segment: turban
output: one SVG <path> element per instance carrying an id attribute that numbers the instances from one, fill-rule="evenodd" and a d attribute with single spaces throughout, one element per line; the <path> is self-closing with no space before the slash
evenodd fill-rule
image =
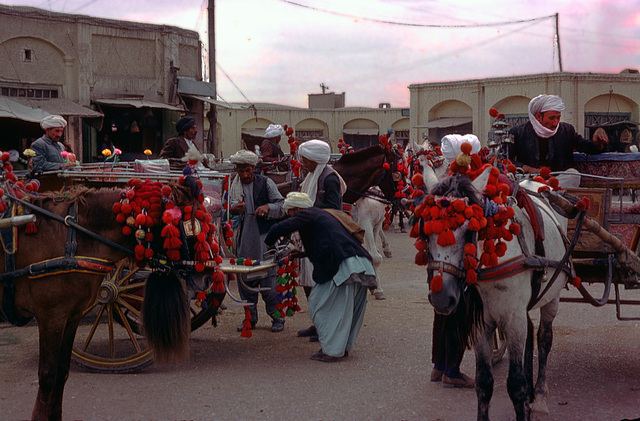
<path id="1" fill-rule="evenodd" d="M 58 128 L 65 128 L 67 124 L 66 120 L 62 116 L 58 115 L 50 115 L 41 120 L 40 124 L 43 129 Z"/>
<path id="2" fill-rule="evenodd" d="M 176 123 L 176 128 L 178 133 L 181 134 L 185 131 L 192 127 L 196 125 L 196 121 L 193 117 L 189 116 L 184 116 L 179 119 Z"/>
<path id="3" fill-rule="evenodd" d="M 301 144 L 299 148 L 299 155 L 319 164 L 323 165 L 327 164 L 330 158 L 330 152 L 331 152 L 329 144 L 321 140 L 310 140 Z"/>
<path id="4" fill-rule="evenodd" d="M 284 135 L 286 133 L 281 125 L 278 125 L 270 124 L 266 130 L 265 131 L 265 138 L 273 138 Z"/>
<path id="5" fill-rule="evenodd" d="M 441 150 L 445 160 L 449 163 L 453 162 L 457 156 L 461 153 L 461 145 L 466 142 L 472 145 L 471 154 L 478 153 L 482 147 L 479 140 L 476 135 L 470 134 L 463 135 L 455 134 L 451 134 L 443 137 L 441 141 Z"/>
<path id="6" fill-rule="evenodd" d="M 538 113 L 543 113 L 549 111 L 554 111 L 561 112 L 565 109 L 565 105 L 560 97 L 556 95 L 548 95 L 542 94 L 532 99 L 529 104 L 528 109 L 529 119 L 536 133 L 539 137 L 547 139 L 555 135 L 558 125 L 554 131 L 545 127 L 535 118 Z"/>
<path id="7" fill-rule="evenodd" d="M 308 208 L 313 206 L 313 203 L 309 197 L 306 193 L 296 192 L 291 192 L 287 194 L 287 195 L 284 201 L 283 207 L 285 212 L 293 208 Z"/>
<path id="8" fill-rule="evenodd" d="M 236 154 L 231 155 L 229 159 L 231 163 L 238 165 L 246 164 L 254 166 L 256 165 L 259 159 L 257 155 L 250 151 L 242 149 L 235 153 Z"/>

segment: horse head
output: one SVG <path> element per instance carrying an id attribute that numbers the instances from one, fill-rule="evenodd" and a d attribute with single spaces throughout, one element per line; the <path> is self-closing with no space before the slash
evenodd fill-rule
<path id="1" fill-rule="evenodd" d="M 426 184 L 429 190 L 431 200 L 428 204 L 435 217 L 432 221 L 421 221 L 420 230 L 421 235 L 426 240 L 427 266 L 428 278 L 430 285 L 429 300 L 437 312 L 445 315 L 452 314 L 456 309 L 461 299 L 463 290 L 466 288 L 465 249 L 466 244 L 475 244 L 475 232 L 469 230 L 469 219 L 459 218 L 455 224 L 444 220 L 455 218 L 455 212 L 451 212 L 448 208 L 455 208 L 459 211 L 476 204 L 478 210 L 483 211 L 483 202 L 479 187 L 466 176 L 456 174 L 434 184 Z"/>

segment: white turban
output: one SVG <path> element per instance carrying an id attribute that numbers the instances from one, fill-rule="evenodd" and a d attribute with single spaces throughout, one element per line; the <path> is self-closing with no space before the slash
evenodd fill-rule
<path id="1" fill-rule="evenodd" d="M 281 125 L 278 125 L 270 124 L 266 130 L 265 131 L 265 138 L 273 138 L 284 135 L 286 133 Z"/>
<path id="2" fill-rule="evenodd" d="M 254 166 L 256 165 L 259 159 L 257 155 L 250 151 L 242 149 L 235 153 L 236 154 L 231 155 L 229 159 L 231 163 L 238 165 L 241 164 L 246 164 Z"/>
<path id="3" fill-rule="evenodd" d="M 443 156 L 448 163 L 452 163 L 461 152 L 461 145 L 466 142 L 472 145 L 471 154 L 478 153 L 482 147 L 479 140 L 476 135 L 470 134 L 462 135 L 458 134 L 451 134 L 443 137 L 441 141 L 441 149 Z"/>
<path id="4" fill-rule="evenodd" d="M 542 94 L 532 99 L 529 104 L 528 109 L 529 118 L 536 133 L 539 137 L 547 139 L 555 135 L 557 131 L 558 125 L 555 130 L 551 130 L 543 126 L 536 118 L 536 114 L 551 111 L 561 112 L 565 109 L 565 105 L 560 97 L 556 95 L 550 95 Z"/>
<path id="5" fill-rule="evenodd" d="M 50 115 L 41 120 L 40 124 L 43 129 L 58 128 L 65 128 L 67 124 L 66 120 L 62 116 L 58 115 Z"/>
<path id="6" fill-rule="evenodd" d="M 327 164 L 330 158 L 330 152 L 331 152 L 329 144 L 321 140 L 310 140 L 303 143 L 299 146 L 299 155 L 321 165 Z"/>
<path id="7" fill-rule="evenodd" d="M 313 206 L 313 202 L 306 193 L 296 192 L 291 192 L 287 194 L 287 195 L 284 201 L 283 207 L 285 212 L 293 208 L 308 208 Z"/>

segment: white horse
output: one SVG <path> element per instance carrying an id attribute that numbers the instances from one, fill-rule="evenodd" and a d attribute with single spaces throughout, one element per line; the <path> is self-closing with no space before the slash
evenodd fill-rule
<path id="1" fill-rule="evenodd" d="M 377 238 L 381 239 L 383 251 L 385 257 L 392 257 L 390 246 L 383 231 L 383 225 L 385 217 L 385 204 L 378 200 L 366 196 L 356 201 L 351 212 L 354 221 L 360 225 L 365 231 L 363 247 L 369 252 L 372 257 L 372 263 L 376 272 L 383 259 L 382 255 L 378 249 L 377 242 Z M 378 279 L 379 287 L 371 292 L 378 299 L 385 299 L 384 292 L 380 284 L 380 279 Z M 376 186 L 370 190 L 380 191 Z"/>
<path id="2" fill-rule="evenodd" d="M 474 241 L 469 230 L 469 220 L 454 230 L 455 245 L 442 246 L 437 243 L 438 235 L 420 235 L 427 243 L 428 276 L 430 284 L 429 300 L 440 314 L 451 314 L 458 305 L 466 305 L 475 311 L 476 321 L 475 328 L 476 378 L 476 391 L 478 402 L 477 420 L 489 420 L 489 404 L 493 391 L 493 379 L 491 371 L 493 350 L 492 337 L 496 328 L 501 329 L 506 338 L 510 361 L 507 389 L 519 421 L 529 419 L 530 410 L 548 413 L 547 401 L 546 364 L 552 341 L 552 323 L 557 313 L 560 292 L 567 282 L 572 270 L 566 263 L 553 280 L 558 263 L 551 260 L 564 256 L 566 250 L 561 233 L 566 230 L 566 219 L 558 217 L 545 200 L 534 198 L 544 227 L 544 257 L 532 257 L 536 249 L 533 226 L 529 215 L 513 204 L 514 219 L 521 227 L 521 238 L 506 242 L 507 246 L 504 256 L 498 258 L 498 269 L 504 269 L 509 262 L 528 261 L 513 266 L 505 273 L 492 279 L 489 271 L 484 268 L 477 272 L 479 281 L 471 286 L 465 280 L 466 275 L 462 263 L 465 259 L 464 244 Z M 451 198 L 466 198 L 469 202 L 482 204 L 484 191 L 489 177 L 488 171 L 484 172 L 471 184 L 468 178 L 463 176 L 448 177 L 438 184 L 434 169 L 426 165 L 424 179 L 429 192 L 437 196 L 445 194 Z M 533 326 L 528 314 L 528 303 L 533 303 L 532 309 L 541 309 L 540 326 L 537 334 L 538 344 L 538 372 L 535 389 L 532 388 L 533 372 Z M 542 282 L 539 291 L 531 286 L 536 277 Z M 484 242 L 478 240 L 476 245 L 478 252 L 483 250 Z M 529 182 L 531 187 L 537 183 Z"/>

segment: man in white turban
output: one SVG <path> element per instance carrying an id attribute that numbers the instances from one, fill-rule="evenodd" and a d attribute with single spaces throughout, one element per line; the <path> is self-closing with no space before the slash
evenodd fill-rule
<path id="1" fill-rule="evenodd" d="M 285 131 L 281 125 L 270 124 L 265 131 L 265 139 L 261 144 L 260 149 L 262 161 L 268 163 L 279 162 L 285 157 L 284 153 L 279 145 L 282 136 L 285 135 Z"/>
<path id="2" fill-rule="evenodd" d="M 309 311 L 322 348 L 309 358 L 324 362 L 336 362 L 346 358 L 354 345 L 364 319 L 367 299 L 367 289 L 378 286 L 370 255 L 340 221 L 329 212 L 312 205 L 312 201 L 306 193 L 292 193 L 287 194 L 285 206 L 290 217 L 274 225 L 270 230 L 265 240 L 268 245 L 273 245 L 279 237 L 295 232 L 299 232 L 304 249 L 313 263 L 313 278 L 316 284 L 308 297 Z"/>
<path id="3" fill-rule="evenodd" d="M 53 171 L 63 169 L 65 161 L 61 154 L 65 149 L 61 141 L 67 122 L 62 116 L 56 115 L 49 115 L 42 120 L 40 124 L 45 131 L 44 135 L 32 143 L 30 147 L 35 153 L 33 160 L 33 174 L 40 173 L 44 171 Z"/>
<path id="4" fill-rule="evenodd" d="M 258 157 L 255 153 L 245 150 L 241 150 L 230 157 L 230 161 L 235 164 L 237 174 L 231 184 L 229 191 L 229 198 L 231 202 L 230 213 L 239 220 L 236 227 L 234 223 L 236 252 L 236 256 L 255 260 L 262 260 L 267 249 L 264 240 L 270 227 L 279 219 L 284 217 L 283 198 L 274 182 L 269 178 L 255 173 L 255 167 L 258 161 Z M 253 274 L 238 274 L 238 287 L 241 298 L 250 303 L 249 308 L 251 328 L 255 327 L 258 320 L 257 303 L 259 293 L 245 289 L 244 285 L 254 288 L 262 287 L 270 289 L 261 292 L 267 313 L 272 319 L 271 332 L 281 332 L 284 328 L 284 319 L 276 317 L 278 300 L 275 288 L 277 285 L 276 268 L 271 268 L 266 273 L 260 272 Z M 243 323 L 237 329 L 242 332 Z"/>
<path id="5" fill-rule="evenodd" d="M 568 123 L 560 122 L 561 114 L 565 107 L 561 98 L 556 95 L 543 95 L 536 96 L 531 100 L 528 107 L 529 121 L 510 129 L 509 133 L 513 135 L 515 143 L 508 151 L 511 161 L 528 173 L 535 174 L 539 173 L 540 167 L 548 167 L 553 171 L 565 171 L 573 165 L 573 151 L 576 150 L 592 154 L 600 153 L 608 142 L 607 136 L 594 136 L 593 140 L 585 139 L 576 132 L 574 127 Z"/>

